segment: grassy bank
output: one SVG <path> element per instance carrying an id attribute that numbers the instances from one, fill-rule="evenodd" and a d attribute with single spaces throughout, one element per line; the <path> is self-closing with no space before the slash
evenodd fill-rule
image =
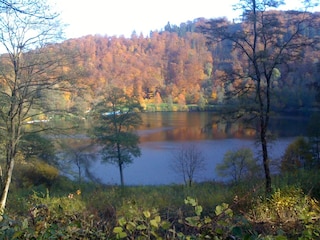
<path id="1" fill-rule="evenodd" d="M 208 239 L 225 239 L 232 237 L 236 239 L 315 239 L 320 233 L 320 227 L 319 218 L 320 214 L 319 199 L 320 178 L 316 171 L 302 171 L 284 176 L 274 176 L 274 191 L 272 195 L 265 197 L 264 192 L 264 181 L 255 179 L 232 185 L 218 182 L 207 182 L 195 184 L 191 187 L 180 185 L 152 186 L 130 186 L 122 188 L 118 186 L 103 186 L 90 183 L 86 183 L 79 185 L 65 178 L 59 178 L 52 186 L 50 190 L 43 186 L 31 187 L 27 189 L 12 188 L 9 198 L 6 217 L 1 223 L 0 239 L 7 239 Z"/>

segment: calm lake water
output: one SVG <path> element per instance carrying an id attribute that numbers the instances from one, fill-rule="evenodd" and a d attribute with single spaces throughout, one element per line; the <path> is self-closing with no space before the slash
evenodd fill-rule
<path id="1" fill-rule="evenodd" d="M 183 183 L 182 177 L 172 170 L 171 164 L 173 151 L 177 150 L 181 145 L 194 144 L 200 149 L 206 160 L 206 169 L 195 177 L 196 181 L 221 180 L 215 173 L 215 168 L 216 164 L 221 162 L 225 153 L 230 150 L 234 150 L 244 147 L 250 147 L 258 158 L 261 146 L 256 143 L 254 126 L 248 126 L 240 122 L 230 123 L 220 122 L 216 113 L 180 112 L 172 113 L 148 113 L 142 114 L 143 124 L 138 131 L 140 138 L 141 157 L 135 159 L 133 163 L 125 167 L 124 172 L 125 185 L 154 185 L 178 183 Z M 272 159 L 277 159 L 282 156 L 286 148 L 296 136 L 305 135 L 307 119 L 302 117 L 274 117 L 270 124 L 272 132 L 278 137 L 270 147 L 270 154 Z M 101 164 L 98 158 L 92 165 L 89 170 L 102 182 L 106 184 L 120 184 L 119 170 L 116 166 L 105 163 Z"/>

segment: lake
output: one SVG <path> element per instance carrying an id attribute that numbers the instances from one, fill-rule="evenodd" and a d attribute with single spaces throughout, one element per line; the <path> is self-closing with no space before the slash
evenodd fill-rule
<path id="1" fill-rule="evenodd" d="M 202 152 L 206 160 L 206 166 L 205 170 L 195 177 L 196 181 L 222 180 L 215 174 L 215 168 L 216 164 L 221 162 L 226 152 L 244 147 L 250 147 L 258 158 L 261 146 L 256 143 L 254 126 L 249 126 L 240 121 L 231 123 L 221 122 L 217 113 L 207 112 L 181 112 L 159 113 L 142 113 L 143 125 L 137 130 L 140 138 L 141 157 L 135 159 L 133 163 L 125 167 L 124 172 L 125 185 L 155 185 L 179 183 L 183 183 L 183 178 L 171 169 L 172 153 L 182 145 L 193 144 Z M 282 156 L 286 148 L 296 136 L 305 135 L 306 127 L 308 119 L 304 117 L 294 117 L 273 117 L 270 123 L 270 128 L 277 138 L 270 147 L 270 155 L 272 159 L 277 159 Z M 106 184 L 120 184 L 119 169 L 114 165 L 105 163 L 101 164 L 98 158 L 92 165 L 89 170 L 102 182 Z"/>

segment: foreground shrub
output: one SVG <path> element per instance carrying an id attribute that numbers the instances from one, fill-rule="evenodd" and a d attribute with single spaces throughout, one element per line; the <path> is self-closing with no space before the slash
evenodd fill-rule
<path id="1" fill-rule="evenodd" d="M 140 208 L 135 202 L 131 201 L 126 203 L 119 211 L 118 223 L 116 227 L 113 229 L 113 233 L 115 233 L 117 239 L 125 238 L 134 239 L 159 239 L 163 237 L 170 239 L 173 237 L 168 237 L 171 235 L 169 229 L 171 225 L 168 221 L 161 219 L 161 216 L 156 208 L 148 209 L 150 210 Z"/>
<path id="2" fill-rule="evenodd" d="M 5 218 L 1 223 L 0 239 L 107 239 L 109 230 L 105 228 L 108 226 L 106 222 L 102 222 L 94 215 L 87 212 L 85 203 L 81 200 L 80 191 L 68 194 L 68 196 L 56 198 L 57 197 L 51 198 L 48 193 L 46 195 L 34 194 L 30 197 L 29 202 L 30 206 L 29 211 L 29 216 L 19 219 L 13 220 L 9 218 Z"/>
<path id="3" fill-rule="evenodd" d="M 255 227 L 260 226 L 259 229 L 262 233 L 271 232 L 276 234 L 280 231 L 289 236 L 299 237 L 304 236 L 304 239 L 314 239 L 320 237 L 320 224 L 319 220 L 320 216 L 320 209 L 318 201 L 304 194 L 300 188 L 288 187 L 281 190 L 279 189 L 274 192 L 269 199 L 259 199 L 257 201 L 247 217 L 252 222 Z"/>
<path id="4" fill-rule="evenodd" d="M 28 162 L 24 161 L 21 160 L 19 165 L 17 167 L 17 173 L 14 179 L 17 186 L 23 188 L 30 188 L 33 186 L 44 185 L 48 188 L 50 188 L 58 178 L 59 176 L 59 171 L 56 167 L 52 166 L 45 162 L 36 158 L 37 157 L 32 157 Z"/>
<path id="5" fill-rule="evenodd" d="M 48 192 L 44 194 L 35 193 L 25 199 L 25 206 L 19 211 L 23 214 L 14 214 L 11 218 L 5 217 L 0 224 L 0 239 L 137 239 L 213 239 L 217 240 L 234 239 L 319 239 L 320 235 L 320 225 L 319 221 L 320 211 L 319 202 L 304 193 L 299 187 L 288 187 L 276 190 L 269 198 L 260 197 L 258 192 L 235 196 L 233 201 L 224 201 L 208 193 L 205 197 L 211 200 L 205 200 L 200 186 L 190 188 L 181 188 L 177 186 L 154 188 L 145 187 L 119 188 L 115 187 L 97 188 L 90 192 L 82 193 L 80 191 L 64 194 L 59 197 L 51 197 Z M 213 192 L 220 193 L 217 185 L 210 186 Z M 193 195 L 190 197 L 183 197 L 187 193 Z M 160 202 L 153 198 L 161 198 Z M 207 184 L 204 189 L 209 189 Z"/>

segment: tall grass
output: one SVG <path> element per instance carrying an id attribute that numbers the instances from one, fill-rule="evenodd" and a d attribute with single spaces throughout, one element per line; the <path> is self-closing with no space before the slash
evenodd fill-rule
<path id="1" fill-rule="evenodd" d="M 273 235 L 277 235 L 279 230 L 285 230 L 286 234 L 296 237 L 303 236 L 290 225 L 298 223 L 299 231 L 307 231 L 302 235 L 313 237 L 320 233 L 320 224 L 318 216 L 320 207 L 314 198 L 319 198 L 320 178 L 315 169 L 309 171 L 303 170 L 292 173 L 273 176 L 273 183 L 274 193 L 266 197 L 264 193 L 264 179 L 247 179 L 234 185 L 220 182 L 210 182 L 196 183 L 190 187 L 183 185 L 137 186 L 122 187 L 101 185 L 92 183 L 84 183 L 80 185 L 65 178 L 59 178 L 49 190 L 43 185 L 27 189 L 13 188 L 8 200 L 7 214 L 12 219 L 16 219 L 17 225 L 13 231 L 10 227 L 11 220 L 1 224 L 7 229 L 4 235 L 20 233 L 22 237 L 44 234 L 51 236 L 71 236 L 75 234 L 89 236 L 94 239 L 114 237 L 114 229 L 120 230 L 119 220 L 127 216 L 129 222 L 138 228 L 133 231 L 139 234 L 138 224 L 150 213 L 155 214 L 152 218 L 148 219 L 158 226 L 162 220 L 169 223 L 172 232 L 181 231 L 185 234 L 194 233 L 205 230 L 215 233 L 218 225 L 229 223 L 225 227 L 230 235 L 234 229 L 243 231 L 240 236 L 263 233 L 266 237 L 273 228 Z M 217 218 L 217 210 L 223 206 L 228 206 L 235 216 L 224 215 L 222 220 Z M 293 220 L 284 229 L 285 219 L 293 208 L 302 210 L 295 215 L 290 215 Z M 195 199 L 191 201 L 197 202 L 197 208 L 193 208 L 186 204 L 185 199 Z M 195 220 L 194 225 L 184 224 L 190 220 Z M 194 217 L 194 209 L 201 210 L 198 215 Z M 260 225 L 260 221 L 264 221 L 263 231 Z M 41 225 L 40 232 L 37 225 Z M 198 229 L 193 226 L 202 226 Z"/>

